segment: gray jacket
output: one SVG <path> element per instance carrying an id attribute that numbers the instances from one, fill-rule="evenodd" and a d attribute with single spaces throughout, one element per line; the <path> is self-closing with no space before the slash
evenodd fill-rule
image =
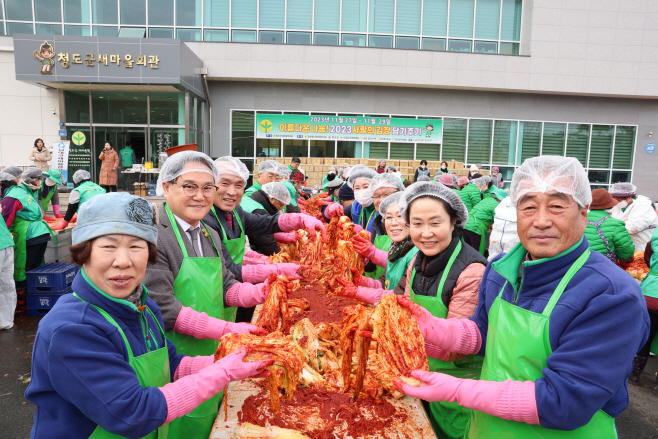
<path id="1" fill-rule="evenodd" d="M 143 282 L 149 292 L 149 296 L 157 303 L 161 310 L 165 326 L 165 331 L 172 331 L 181 309 L 182 305 L 175 295 L 174 288 L 174 281 L 178 274 L 183 261 L 183 254 L 178 244 L 174 230 L 165 210 L 165 204 L 158 209 L 159 220 L 158 229 L 158 239 L 157 246 L 158 254 L 156 263 L 148 266 Z M 233 274 L 228 270 L 220 251 L 219 255 L 222 260 L 224 303 L 226 299 L 226 291 L 237 282 Z M 218 256 L 217 252 L 213 246 L 211 239 L 199 234 L 204 255 Z M 178 223 L 176 223 L 187 250 L 188 254 L 194 254 L 191 242 Z M 212 228 L 206 228 L 214 239 L 217 246 L 221 245 L 221 238 Z"/>

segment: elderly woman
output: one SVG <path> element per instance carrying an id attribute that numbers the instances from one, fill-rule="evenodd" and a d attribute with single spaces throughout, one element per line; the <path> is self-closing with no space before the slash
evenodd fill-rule
<path id="1" fill-rule="evenodd" d="M 213 355 L 192 357 L 178 354 L 174 345 L 165 337 L 163 320 L 159 307 L 149 297 L 149 292 L 141 283 L 148 265 L 157 259 L 157 232 L 153 207 L 143 199 L 124 193 L 98 196 L 81 208 L 79 222 L 72 235 L 71 258 L 82 267 L 72 283 L 74 293 L 63 296 L 41 322 L 35 340 L 32 362 L 32 379 L 25 398 L 37 405 L 31 437 L 61 437 L 86 439 L 92 437 L 167 438 L 168 423 L 184 415 L 222 390 L 229 382 L 259 375 L 262 368 L 271 364 L 271 360 L 255 362 L 243 362 L 246 351 L 235 352 L 216 362 Z"/>
<path id="2" fill-rule="evenodd" d="M 384 159 L 380 159 L 378 166 L 376 169 L 376 172 L 380 174 L 386 172 L 386 160 Z"/>
<path id="3" fill-rule="evenodd" d="M 332 165 L 332 166 L 329 167 L 327 175 L 324 176 L 322 180 L 322 185 L 325 186 L 326 186 L 329 181 L 329 176 L 331 175 L 335 177 L 337 174 L 338 176 L 338 169 L 337 167 Z"/>

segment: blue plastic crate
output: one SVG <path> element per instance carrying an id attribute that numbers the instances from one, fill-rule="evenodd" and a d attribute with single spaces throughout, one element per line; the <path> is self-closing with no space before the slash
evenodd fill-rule
<path id="1" fill-rule="evenodd" d="M 53 308 L 57 301 L 64 295 L 72 292 L 71 287 L 62 292 L 54 293 L 49 292 L 34 294 L 29 294 L 27 297 L 28 316 L 44 316 L 49 310 Z"/>
<path id="2" fill-rule="evenodd" d="M 53 293 L 62 292 L 69 288 L 78 270 L 78 266 L 71 263 L 51 263 L 36 268 L 26 273 L 27 289 L 27 294 L 37 294 L 45 292 Z"/>

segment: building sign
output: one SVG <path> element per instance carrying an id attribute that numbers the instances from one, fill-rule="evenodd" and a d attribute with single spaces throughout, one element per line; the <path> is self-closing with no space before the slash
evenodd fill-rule
<path id="1" fill-rule="evenodd" d="M 322 140 L 357 141 L 400 142 L 407 143 L 442 143 L 442 120 L 432 119 L 418 119 L 374 117 L 340 116 L 268 114 L 258 114 L 256 119 L 257 129 L 257 138 L 270 139 L 299 139 Z"/>
<path id="2" fill-rule="evenodd" d="M 156 135 L 157 153 L 161 153 L 172 146 L 172 134 L 168 132 L 164 133 L 159 131 Z"/>
<path id="3" fill-rule="evenodd" d="M 70 146 L 68 157 L 68 172 L 71 176 L 78 170 L 82 169 L 91 172 L 92 170 L 92 166 L 91 145 L 88 138 L 81 131 L 77 131 L 71 135 L 73 140 Z"/>
<path id="4" fill-rule="evenodd" d="M 653 143 L 648 143 L 645 147 L 645 149 L 646 153 L 651 154 L 653 154 L 654 153 L 656 149 L 656 145 Z"/>
<path id="5" fill-rule="evenodd" d="M 62 180 L 65 185 L 68 178 L 68 167 L 69 151 L 70 141 L 60 141 L 53 143 L 52 151 L 52 162 L 55 168 L 61 172 L 62 176 Z"/>

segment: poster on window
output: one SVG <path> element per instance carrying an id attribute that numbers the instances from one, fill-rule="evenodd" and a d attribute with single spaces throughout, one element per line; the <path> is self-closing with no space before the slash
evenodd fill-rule
<path id="1" fill-rule="evenodd" d="M 270 139 L 300 139 L 323 140 L 354 141 L 395 142 L 408 143 L 442 143 L 442 119 L 423 119 L 352 116 L 293 115 L 279 114 L 258 114 L 256 120 L 256 130 L 257 138 Z"/>
<path id="2" fill-rule="evenodd" d="M 68 161 L 70 145 L 70 141 L 59 141 L 54 143 L 53 142 L 52 153 L 52 163 L 53 167 L 59 170 L 62 174 L 62 182 L 66 184 L 68 177 Z"/>

